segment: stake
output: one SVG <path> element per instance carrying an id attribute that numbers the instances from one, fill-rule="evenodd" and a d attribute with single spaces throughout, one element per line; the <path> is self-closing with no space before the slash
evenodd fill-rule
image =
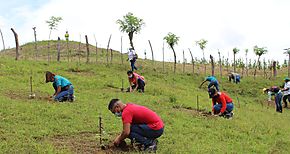
<path id="1" fill-rule="evenodd" d="M 237 95 L 238 106 L 240 109 L 240 104 L 239 97 Z"/>
<path id="2" fill-rule="evenodd" d="M 32 75 L 30 75 L 30 93 L 32 97 Z"/>
<path id="3" fill-rule="evenodd" d="M 102 145 L 102 118 L 100 113 L 99 115 L 99 141 L 101 147 Z"/>
<path id="4" fill-rule="evenodd" d="M 123 83 L 124 85 L 124 79 L 122 79 L 122 86 L 121 90 L 123 93 L 124 88 Z"/>
<path id="5" fill-rule="evenodd" d="M 197 109 L 199 112 L 199 96 L 197 94 Z"/>

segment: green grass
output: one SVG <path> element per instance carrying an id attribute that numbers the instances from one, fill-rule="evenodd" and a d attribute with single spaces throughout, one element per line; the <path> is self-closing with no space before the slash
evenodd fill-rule
<path id="1" fill-rule="evenodd" d="M 267 96 L 262 94 L 262 88 L 273 85 L 281 85 L 283 75 L 275 80 L 266 80 L 259 76 L 255 81 L 252 77 L 242 79 L 242 83 L 238 85 L 228 82 L 225 77 L 220 80 L 222 91 L 226 91 L 234 100 L 235 107 L 233 120 L 227 120 L 223 118 L 201 116 L 193 110 L 183 109 L 188 107 L 196 108 L 196 97 L 199 95 L 200 109 L 211 111 L 211 102 L 206 91 L 206 84 L 200 90 L 198 86 L 204 77 L 200 75 L 190 76 L 191 67 L 187 68 L 187 73 L 181 73 L 181 65 L 177 65 L 179 70 L 176 75 L 172 74 L 170 62 L 166 64 L 166 72 L 162 73 L 162 63 L 155 63 L 154 69 L 150 61 L 140 61 L 138 65 L 142 65 L 143 69 L 139 70 L 148 82 L 145 94 L 120 92 L 122 78 L 126 87 L 128 86 L 126 72 L 130 64 L 121 65 L 119 57 L 115 55 L 113 65 L 106 65 L 105 54 L 101 57 L 99 63 L 79 64 L 75 61 L 70 63 L 53 61 L 48 65 L 45 60 L 34 61 L 29 59 L 25 60 L 15 61 L 11 56 L 2 54 L 0 64 L 0 135 L 0 153 L 73 153 L 77 145 L 73 149 L 65 143 L 57 143 L 64 147 L 56 146 L 54 138 L 58 136 L 68 136 L 75 137 L 84 132 L 89 132 L 96 145 L 98 144 L 98 117 L 100 113 L 103 118 L 105 143 L 109 144 L 122 129 L 122 122 L 107 110 L 107 104 L 113 98 L 119 98 L 125 102 L 132 102 L 149 107 L 160 115 L 165 124 L 165 133 L 159 140 L 158 153 L 289 153 L 290 149 L 290 110 L 284 110 L 283 114 L 276 113 L 274 106 L 265 104 Z M 77 101 L 73 103 L 55 103 L 39 98 L 53 93 L 53 89 L 50 83 L 44 84 L 44 74 L 47 69 L 68 78 L 74 84 Z M 37 99 L 27 99 L 30 92 L 29 81 L 31 69 L 33 73 L 33 86 Z M 85 145 L 90 140 L 79 137 Z M 238 108 L 237 96 L 241 102 Z M 70 71 L 77 69 L 81 72 Z M 182 106 L 178 110 L 175 106 Z"/>

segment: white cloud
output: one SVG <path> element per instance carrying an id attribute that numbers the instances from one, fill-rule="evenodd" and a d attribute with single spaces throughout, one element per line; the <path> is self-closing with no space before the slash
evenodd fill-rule
<path id="1" fill-rule="evenodd" d="M 120 33 L 116 21 L 128 12 L 131 12 L 145 21 L 146 25 L 140 33 L 134 36 L 134 43 L 140 56 L 143 57 L 145 49 L 147 52 L 147 57 L 151 59 L 151 55 L 148 41 L 150 38 L 155 54 L 155 59 L 162 60 L 162 50 L 163 38 L 168 32 L 172 32 L 180 37 L 180 41 L 176 48 L 178 59 L 182 59 L 182 50 L 184 49 L 187 57 L 189 57 L 188 48 L 191 48 L 195 57 L 202 57 L 202 53 L 199 48 L 195 45 L 195 41 L 203 38 L 209 41 L 206 50 L 207 57 L 211 54 L 217 57 L 218 48 L 226 58 L 229 52 L 232 59 L 232 48 L 237 47 L 241 49 L 237 57 L 243 57 L 245 47 L 250 49 L 249 57 L 255 58 L 251 48 L 255 45 L 268 47 L 269 52 L 266 58 L 283 60 L 286 56 L 282 55 L 283 49 L 290 46 L 289 40 L 290 30 L 289 32 L 290 22 L 287 15 L 288 11 L 287 6 L 290 6 L 290 1 L 284 0 L 274 1 L 276 0 L 221 0 L 217 1 L 211 0 L 157 0 L 105 0 L 84 0 L 80 1 L 64 0 L 52 0 L 46 4 L 36 9 L 32 9 L 28 7 L 17 8 L 15 18 L 20 18 L 23 23 L 15 25 L 15 29 L 18 31 L 21 43 L 33 41 L 33 34 L 32 27 L 36 25 L 37 29 L 38 39 L 47 39 L 49 32 L 47 25 L 45 22 L 51 15 L 60 16 L 64 18 L 57 31 L 53 31 L 52 38 L 59 36 L 63 38 L 65 31 L 68 30 L 72 40 L 79 41 L 79 34 L 82 34 L 82 42 L 84 42 L 84 35 L 87 34 L 91 44 L 95 44 L 93 36 L 95 34 L 98 42 L 102 47 L 106 46 L 110 34 L 112 34 L 111 47 L 120 51 L 120 37 L 123 36 L 124 50 L 129 47 L 129 42 L 126 34 Z M 9 42 L 9 46 L 13 46 L 13 35 L 7 32 L 14 25 L 4 20 L 6 26 L 1 30 L 6 32 L 6 38 Z M 166 59 L 173 59 L 172 51 L 165 45 Z"/>

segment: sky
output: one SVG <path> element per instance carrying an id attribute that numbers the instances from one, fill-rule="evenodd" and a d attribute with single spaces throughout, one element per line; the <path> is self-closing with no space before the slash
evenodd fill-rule
<path id="1" fill-rule="evenodd" d="M 123 52 L 126 52 L 129 47 L 129 40 L 127 34 L 120 32 L 119 27 L 116 22 L 129 12 L 144 20 L 145 25 L 139 34 L 135 34 L 133 40 L 136 51 L 140 57 L 144 58 L 144 52 L 147 52 L 147 58 L 151 59 L 151 51 L 147 40 L 151 41 L 154 52 L 154 56 L 155 60 L 162 60 L 163 39 L 170 31 L 180 38 L 178 43 L 175 47 L 177 54 L 177 59 L 182 61 L 182 52 L 185 51 L 185 57 L 189 62 L 191 58 L 187 48 L 190 48 L 193 53 L 193 57 L 202 58 L 202 52 L 195 42 L 201 39 L 207 39 L 208 43 L 205 49 L 205 55 L 208 60 L 211 53 L 217 61 L 218 59 L 218 50 L 226 58 L 234 59 L 232 49 L 236 47 L 241 50 L 237 55 L 238 58 L 245 58 L 245 49 L 249 49 L 248 57 L 252 59 L 257 59 L 253 51 L 253 46 L 267 47 L 268 53 L 262 57 L 271 60 L 279 60 L 280 62 L 288 58 L 283 49 L 290 47 L 290 23 L 289 12 L 290 0 L 8 0 L 10 1 L 1 0 L 0 11 L 0 28 L 3 33 L 6 48 L 15 46 L 14 37 L 10 28 L 14 28 L 18 34 L 20 44 L 34 41 L 34 37 L 32 27 L 36 26 L 37 36 L 37 40 L 47 40 L 49 35 L 49 28 L 45 21 L 52 16 L 59 16 L 64 19 L 59 25 L 57 30 L 53 31 L 51 35 L 51 39 L 56 39 L 59 35 L 63 40 L 66 29 L 70 35 L 70 40 L 85 42 L 85 35 L 88 35 L 90 45 L 95 45 L 94 35 L 99 46 L 106 48 L 110 33 L 112 36 L 110 47 L 115 50 L 121 50 L 121 36 L 123 39 Z M 166 61 L 173 61 L 173 53 L 165 42 L 164 49 Z M 1 41 L 0 43 L 0 50 L 4 48 Z"/>

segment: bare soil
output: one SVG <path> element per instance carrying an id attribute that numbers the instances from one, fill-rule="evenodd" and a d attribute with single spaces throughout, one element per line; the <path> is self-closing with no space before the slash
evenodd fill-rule
<path id="1" fill-rule="evenodd" d="M 135 151 L 135 149 L 130 145 L 125 144 L 127 143 L 123 143 L 120 147 L 116 147 L 112 145 L 100 145 L 99 142 L 98 136 L 96 132 L 79 132 L 81 133 L 70 135 L 58 135 L 54 136 L 50 139 L 49 139 L 52 143 L 57 149 L 61 149 L 68 150 L 74 153 L 90 154 L 101 153 L 122 153 L 126 152 Z"/>
<path id="2" fill-rule="evenodd" d="M 191 107 L 179 106 L 173 106 L 174 109 L 179 111 L 184 112 L 191 114 L 195 116 L 200 116 L 209 118 L 213 117 L 215 117 L 211 115 L 211 112 L 208 112 L 204 110 L 199 110 Z"/>

